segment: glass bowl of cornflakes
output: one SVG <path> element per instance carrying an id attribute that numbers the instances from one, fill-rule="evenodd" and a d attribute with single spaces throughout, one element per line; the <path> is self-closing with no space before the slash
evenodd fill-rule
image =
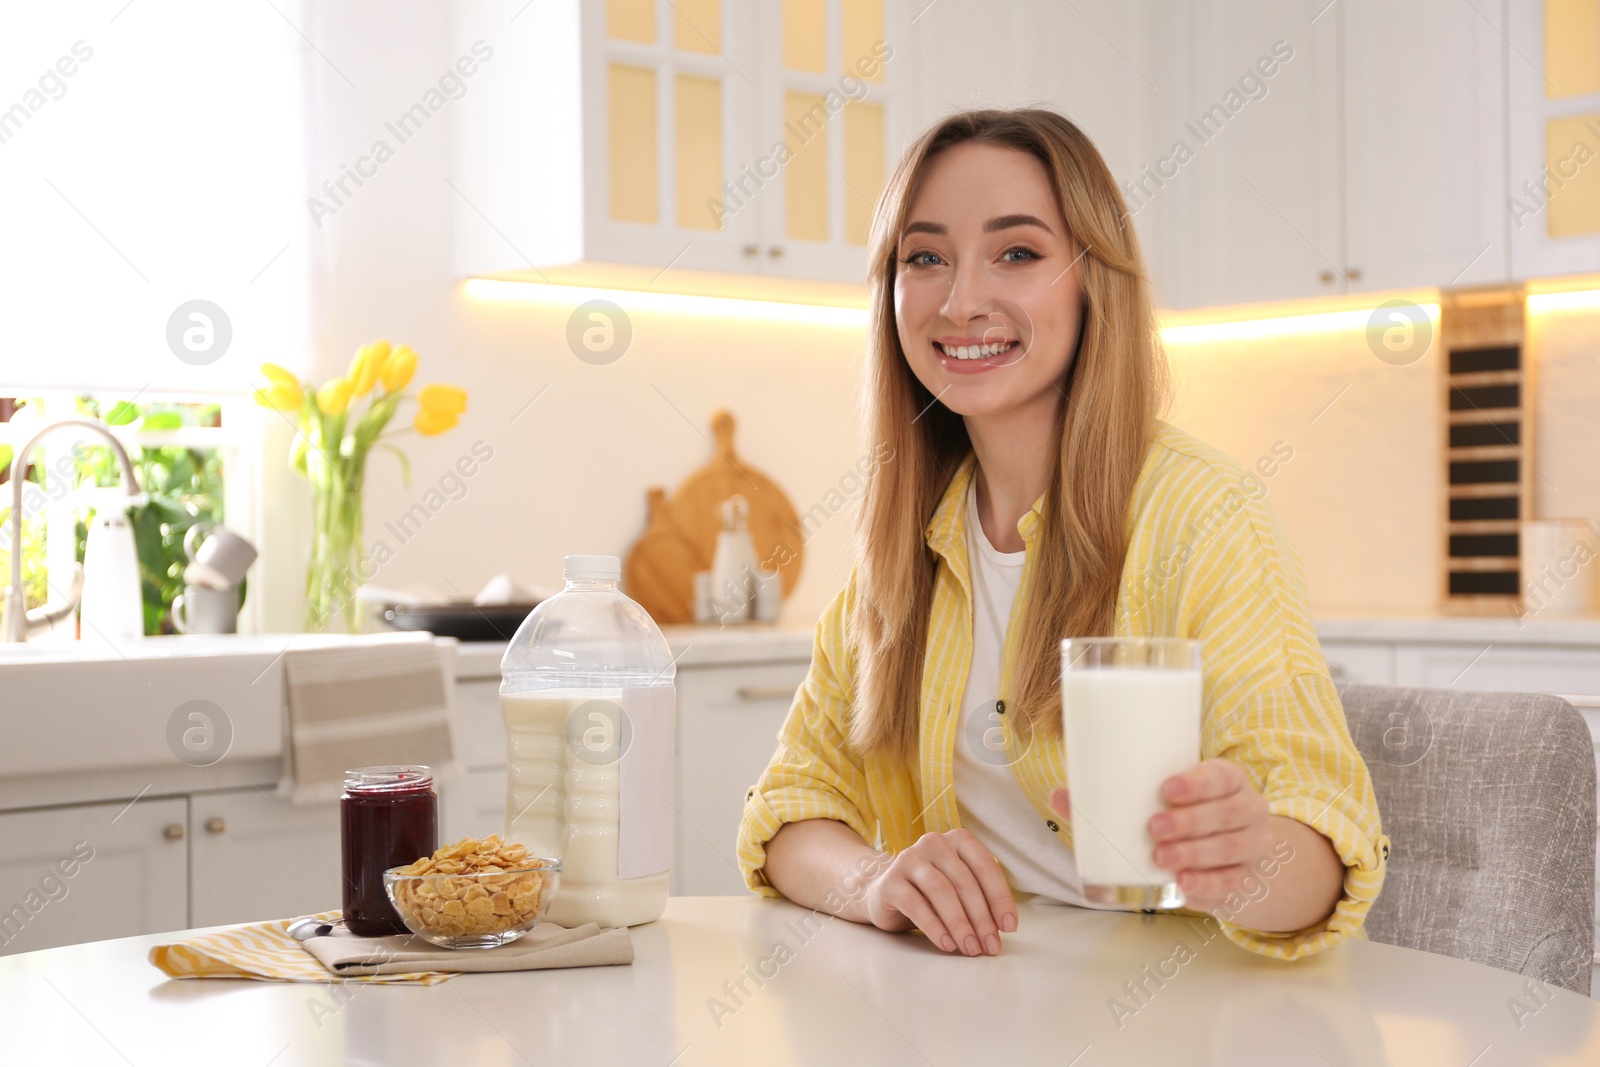
<path id="1" fill-rule="evenodd" d="M 536 927 L 546 913 L 560 882 L 561 860 L 530 855 L 524 845 L 503 843 L 496 834 L 484 839 L 465 838 L 411 864 L 384 871 L 385 891 L 402 921 L 413 934 L 437 946 L 453 949 L 491 948 L 510 943 Z"/>

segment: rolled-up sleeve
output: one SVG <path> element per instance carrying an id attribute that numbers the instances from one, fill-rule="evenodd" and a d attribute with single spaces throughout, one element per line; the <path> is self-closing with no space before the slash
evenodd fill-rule
<path id="1" fill-rule="evenodd" d="M 779 731 L 777 749 L 756 784 L 748 790 L 738 833 L 737 856 L 741 872 L 748 887 L 765 896 L 780 895 L 765 877 L 766 844 L 784 823 L 813 819 L 835 819 L 848 825 L 868 843 L 874 836 L 868 798 L 867 778 L 860 759 L 847 741 L 847 715 L 853 688 L 846 637 L 855 579 L 855 573 L 824 612 L 816 629 L 810 668 Z"/>
<path id="2" fill-rule="evenodd" d="M 1338 695 L 1327 674 L 1300 674 L 1286 686 L 1252 694 L 1238 710 L 1238 726 L 1218 754 L 1242 765 L 1267 801 L 1269 813 L 1295 819 L 1327 837 L 1345 868 L 1341 895 L 1330 916 L 1319 924 L 1294 932 L 1263 932 L 1222 920 L 1219 925 L 1230 940 L 1252 950 L 1288 960 L 1312 954 L 1351 936 L 1361 937 L 1365 918 L 1382 885 L 1389 838 L 1383 834 L 1369 773 L 1347 732 Z M 1272 880 L 1257 873 L 1269 895 L 1272 890 Z"/>
<path id="3" fill-rule="evenodd" d="M 1382 885 L 1388 848 L 1369 771 L 1350 735 L 1342 705 L 1319 648 L 1310 614 L 1309 599 L 1299 561 L 1264 500 L 1241 495 L 1226 480 L 1216 479 L 1213 491 L 1198 494 L 1210 519 L 1203 536 L 1191 539 L 1188 563 L 1182 574 L 1178 632 L 1201 639 L 1206 680 L 1202 757 L 1229 759 L 1244 768 L 1253 787 L 1267 799 L 1269 812 L 1299 821 L 1326 836 L 1345 867 L 1341 894 L 1330 916 L 1316 925 L 1292 932 L 1261 932 L 1215 916 L 1226 937 L 1245 948 L 1290 960 L 1318 952 L 1348 937 L 1364 937 L 1363 922 Z M 1254 873 L 1270 895 L 1279 867 Z M 1292 866 L 1293 856 L 1278 857 Z"/>

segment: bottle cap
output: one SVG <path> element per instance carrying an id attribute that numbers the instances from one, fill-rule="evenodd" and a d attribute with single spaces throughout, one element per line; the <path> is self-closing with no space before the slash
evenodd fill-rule
<path id="1" fill-rule="evenodd" d="M 564 559 L 563 579 L 568 580 L 621 580 L 621 567 L 619 557 L 612 555 L 566 555 Z"/>

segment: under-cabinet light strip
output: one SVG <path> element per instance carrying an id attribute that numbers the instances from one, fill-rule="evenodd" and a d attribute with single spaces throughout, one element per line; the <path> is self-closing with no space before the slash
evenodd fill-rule
<path id="1" fill-rule="evenodd" d="M 764 320 L 795 321 L 818 325 L 864 327 L 869 321 L 869 310 L 861 308 L 643 291 L 571 285 L 472 278 L 464 282 L 467 295 L 476 299 L 554 304 L 573 307 L 588 301 L 602 299 L 616 303 L 626 311 L 657 311 L 688 315 Z"/>

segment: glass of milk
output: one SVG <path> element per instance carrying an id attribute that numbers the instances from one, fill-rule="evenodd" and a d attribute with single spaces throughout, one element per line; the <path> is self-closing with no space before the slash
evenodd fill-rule
<path id="1" fill-rule="evenodd" d="M 1074 851 L 1086 901 L 1122 906 L 1131 910 L 1181 908 L 1186 901 L 1170 872 L 1154 864 L 1155 841 L 1146 829 L 1151 818 L 1166 807 L 1160 788 L 1168 777 L 1192 769 L 1200 760 L 1202 681 L 1200 642 L 1191 639 L 1155 637 L 1069 638 L 1062 641 L 1062 718 Z"/>

